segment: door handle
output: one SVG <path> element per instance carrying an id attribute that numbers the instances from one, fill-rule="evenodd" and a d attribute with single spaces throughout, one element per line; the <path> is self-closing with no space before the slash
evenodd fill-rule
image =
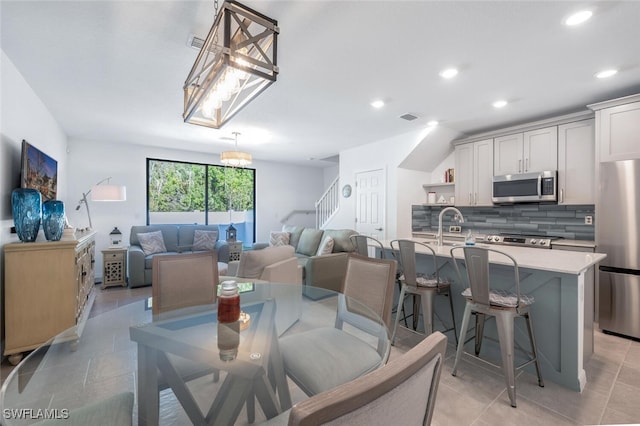
<path id="1" fill-rule="evenodd" d="M 376 231 L 381 231 L 384 229 L 382 228 L 375 228 Z"/>

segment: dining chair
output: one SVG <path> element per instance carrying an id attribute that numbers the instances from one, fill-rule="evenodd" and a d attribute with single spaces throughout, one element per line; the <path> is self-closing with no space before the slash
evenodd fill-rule
<path id="1" fill-rule="evenodd" d="M 385 254 L 384 247 L 381 241 L 373 237 L 365 235 L 357 234 L 355 235 L 351 235 L 349 238 L 351 242 L 355 248 L 355 252 L 363 256 L 368 257 L 378 257 L 377 252 L 378 248 L 380 253 L 379 258 L 385 258 Z"/>
<path id="2" fill-rule="evenodd" d="M 208 251 L 188 254 L 155 255 L 153 259 L 152 274 L 152 314 L 157 315 L 183 308 L 201 305 L 212 305 L 216 303 L 217 295 L 217 287 L 219 282 L 217 256 L 215 251 Z"/>
<path id="3" fill-rule="evenodd" d="M 453 264 L 462 283 L 464 279 L 459 266 L 460 261 L 455 256 L 455 252 L 462 252 L 466 271 L 466 276 L 469 286 L 461 293 L 466 300 L 461 329 L 452 374 L 456 376 L 458 365 L 464 350 L 465 339 L 471 315 L 475 313 L 481 316 L 475 333 L 476 344 L 476 356 L 479 356 L 480 344 L 484 327 L 484 316 L 494 317 L 496 321 L 503 371 L 511 406 L 516 408 L 516 395 L 515 370 L 534 363 L 540 388 L 544 386 L 537 354 L 530 309 L 534 302 L 534 298 L 520 292 L 520 279 L 517 261 L 510 255 L 499 250 L 474 246 L 454 247 L 450 250 Z M 489 261 L 489 254 L 500 257 L 506 262 L 510 264 L 513 271 L 513 287 L 515 292 L 491 288 Z M 531 351 L 517 347 L 528 356 L 528 360 L 516 367 L 514 357 L 516 346 L 514 338 L 514 323 L 516 317 L 524 317 L 530 342 Z"/>
<path id="4" fill-rule="evenodd" d="M 208 251 L 186 254 L 157 255 L 153 257 L 152 275 L 152 314 L 158 319 L 168 318 L 177 313 L 184 313 L 184 309 L 211 309 L 217 300 L 217 291 L 219 282 L 217 256 L 215 251 Z M 167 354 L 178 375 L 183 379 L 182 385 L 173 383 L 180 388 L 173 390 L 184 398 L 192 398 L 184 383 L 212 373 L 215 382 L 219 381 L 219 370 L 204 364 L 197 363 L 178 356 Z M 170 387 L 168 380 L 161 372 L 159 378 L 159 392 Z"/>
<path id="5" fill-rule="evenodd" d="M 457 343 L 458 339 L 451 290 L 451 283 L 440 276 L 436 254 L 434 249 L 426 244 L 411 240 L 402 239 L 393 241 L 393 246 L 397 245 L 403 274 L 400 278 L 402 285 L 398 304 L 404 305 L 404 298 L 408 293 L 420 297 L 420 306 L 414 305 L 413 319 L 416 326 L 418 316 L 417 312 L 421 307 L 423 318 L 425 335 L 430 335 L 433 331 L 433 322 L 435 311 L 435 297 L 440 294 L 447 297 L 449 302 L 452 325 L 443 332 L 453 331 Z M 417 271 L 416 250 L 417 246 L 424 250 L 423 254 L 433 262 L 433 274 L 427 275 Z M 396 314 L 391 341 L 394 345 L 400 315 Z"/>
<path id="6" fill-rule="evenodd" d="M 391 361 L 380 369 L 302 401 L 295 405 L 287 412 L 263 424 L 263 426 L 287 425 L 292 426 L 314 426 L 323 424 L 342 425 L 387 425 L 391 424 L 406 425 L 429 425 L 433 415 L 446 348 L 447 337 L 439 332 L 434 332 L 410 350 Z"/>
<path id="7" fill-rule="evenodd" d="M 293 246 L 287 245 L 282 246 L 272 246 L 257 250 L 248 250 L 241 253 L 239 261 L 233 261 L 229 262 L 227 276 L 221 277 L 221 280 L 232 279 L 240 279 L 244 282 L 272 282 L 296 284 L 302 284 L 302 268 L 299 264 L 294 252 Z"/>
<path id="8" fill-rule="evenodd" d="M 393 299 L 393 284 L 395 279 L 396 261 L 384 259 L 367 258 L 351 252 L 347 260 L 347 266 L 341 292 L 338 296 L 338 309 L 334 326 L 315 329 L 292 334 L 285 333 L 279 343 L 287 374 L 309 397 L 342 384 L 384 365 L 388 359 L 390 348 L 388 337 Z M 346 329 L 345 324 L 352 326 L 364 333 L 369 342 Z M 327 357 L 314 358 L 314 353 L 333 353 L 335 358 Z M 380 317 L 384 323 L 379 322 Z"/>

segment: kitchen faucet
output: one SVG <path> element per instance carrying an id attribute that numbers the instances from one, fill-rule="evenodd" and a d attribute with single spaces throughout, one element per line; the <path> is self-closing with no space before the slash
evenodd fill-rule
<path id="1" fill-rule="evenodd" d="M 453 207 L 446 207 L 440 212 L 439 217 L 438 227 L 437 242 L 438 247 L 443 245 L 443 229 L 442 231 L 443 223 L 443 215 L 448 211 L 456 212 L 454 218 L 457 218 L 459 221 L 459 223 L 463 223 L 464 219 L 462 214 L 457 208 Z"/>

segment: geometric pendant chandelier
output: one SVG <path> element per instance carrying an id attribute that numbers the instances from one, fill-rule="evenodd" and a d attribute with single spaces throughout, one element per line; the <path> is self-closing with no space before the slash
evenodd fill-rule
<path id="1" fill-rule="evenodd" d="M 279 30 L 276 20 L 267 17 L 235 1 L 225 0 L 219 14 L 216 6 L 214 23 L 184 84 L 184 109 L 183 118 L 185 122 L 218 129 L 265 89 L 275 81 L 279 70 L 277 66 L 277 38 Z"/>

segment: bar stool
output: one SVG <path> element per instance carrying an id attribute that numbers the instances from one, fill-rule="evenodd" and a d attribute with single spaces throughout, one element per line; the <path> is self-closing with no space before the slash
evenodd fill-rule
<path id="1" fill-rule="evenodd" d="M 349 237 L 351 242 L 355 248 L 355 252 L 363 256 L 372 258 L 376 258 L 375 251 L 378 247 L 380 250 L 380 257 L 378 258 L 384 259 L 385 257 L 383 244 L 378 240 L 372 237 L 365 235 L 361 235 L 353 235 Z M 370 249 L 373 249 L 373 255 L 370 255 Z"/>
<path id="2" fill-rule="evenodd" d="M 476 327 L 476 355 L 478 355 L 482 338 L 484 317 L 490 316 L 496 319 L 502 362 L 502 367 L 512 408 L 516 406 L 515 370 L 523 368 L 534 362 L 540 388 L 545 386 L 541 374 L 530 314 L 530 308 L 534 301 L 533 297 L 520 293 L 520 285 L 518 265 L 515 259 L 506 253 L 494 249 L 472 246 L 464 247 L 453 247 L 450 252 L 455 268 L 462 283 L 463 278 L 455 256 L 455 252 L 463 252 L 466 268 L 466 275 L 469 285 L 462 293 L 466 300 L 466 304 L 452 374 L 456 376 L 459 360 L 464 351 L 465 337 L 472 312 L 480 315 L 479 322 L 480 327 Z M 493 252 L 513 264 L 515 293 L 502 290 L 491 289 L 489 273 L 489 255 Z M 526 362 L 516 367 L 514 357 L 515 344 L 514 333 L 514 323 L 516 317 L 522 317 L 526 320 L 526 324 L 531 346 L 531 353 L 519 347 L 529 358 Z"/>
<path id="3" fill-rule="evenodd" d="M 355 252 L 363 256 L 372 257 L 377 257 L 369 255 L 369 250 L 374 248 L 374 254 L 376 249 L 380 248 L 380 258 L 385 259 L 386 257 L 383 244 L 378 240 L 372 237 L 365 235 L 353 235 L 349 238 L 355 248 Z M 399 278 L 402 274 L 400 261 L 397 257 L 393 245 L 391 245 L 391 254 L 394 260 L 396 260 L 398 268 L 396 274 L 396 280 L 399 290 L 401 290 L 401 284 Z M 402 305 L 403 319 L 407 327 L 407 317 L 404 312 L 404 308 Z M 392 308 L 392 314 L 397 313 L 399 303 Z"/>
<path id="4" fill-rule="evenodd" d="M 399 251 L 403 274 L 400 278 L 402 285 L 398 304 L 400 306 L 404 305 L 404 298 L 406 294 L 411 294 L 420 296 L 422 312 L 424 321 L 425 335 L 430 335 L 433 331 L 433 323 L 435 296 L 440 295 L 444 295 L 449 298 L 452 322 L 453 326 L 443 331 L 445 332 L 453 330 L 456 341 L 458 340 L 453 304 L 450 290 L 451 284 L 443 279 L 440 278 L 439 274 L 436 254 L 434 249 L 426 244 L 410 240 L 399 239 L 391 243 L 392 248 L 396 243 Z M 416 266 L 416 246 L 423 248 L 428 252 L 423 254 L 432 257 L 434 273 L 430 276 L 417 273 Z M 391 341 L 392 346 L 394 344 L 397 328 L 399 321 L 399 315 L 396 315 Z M 418 318 L 415 305 L 414 305 L 414 324 Z"/>

